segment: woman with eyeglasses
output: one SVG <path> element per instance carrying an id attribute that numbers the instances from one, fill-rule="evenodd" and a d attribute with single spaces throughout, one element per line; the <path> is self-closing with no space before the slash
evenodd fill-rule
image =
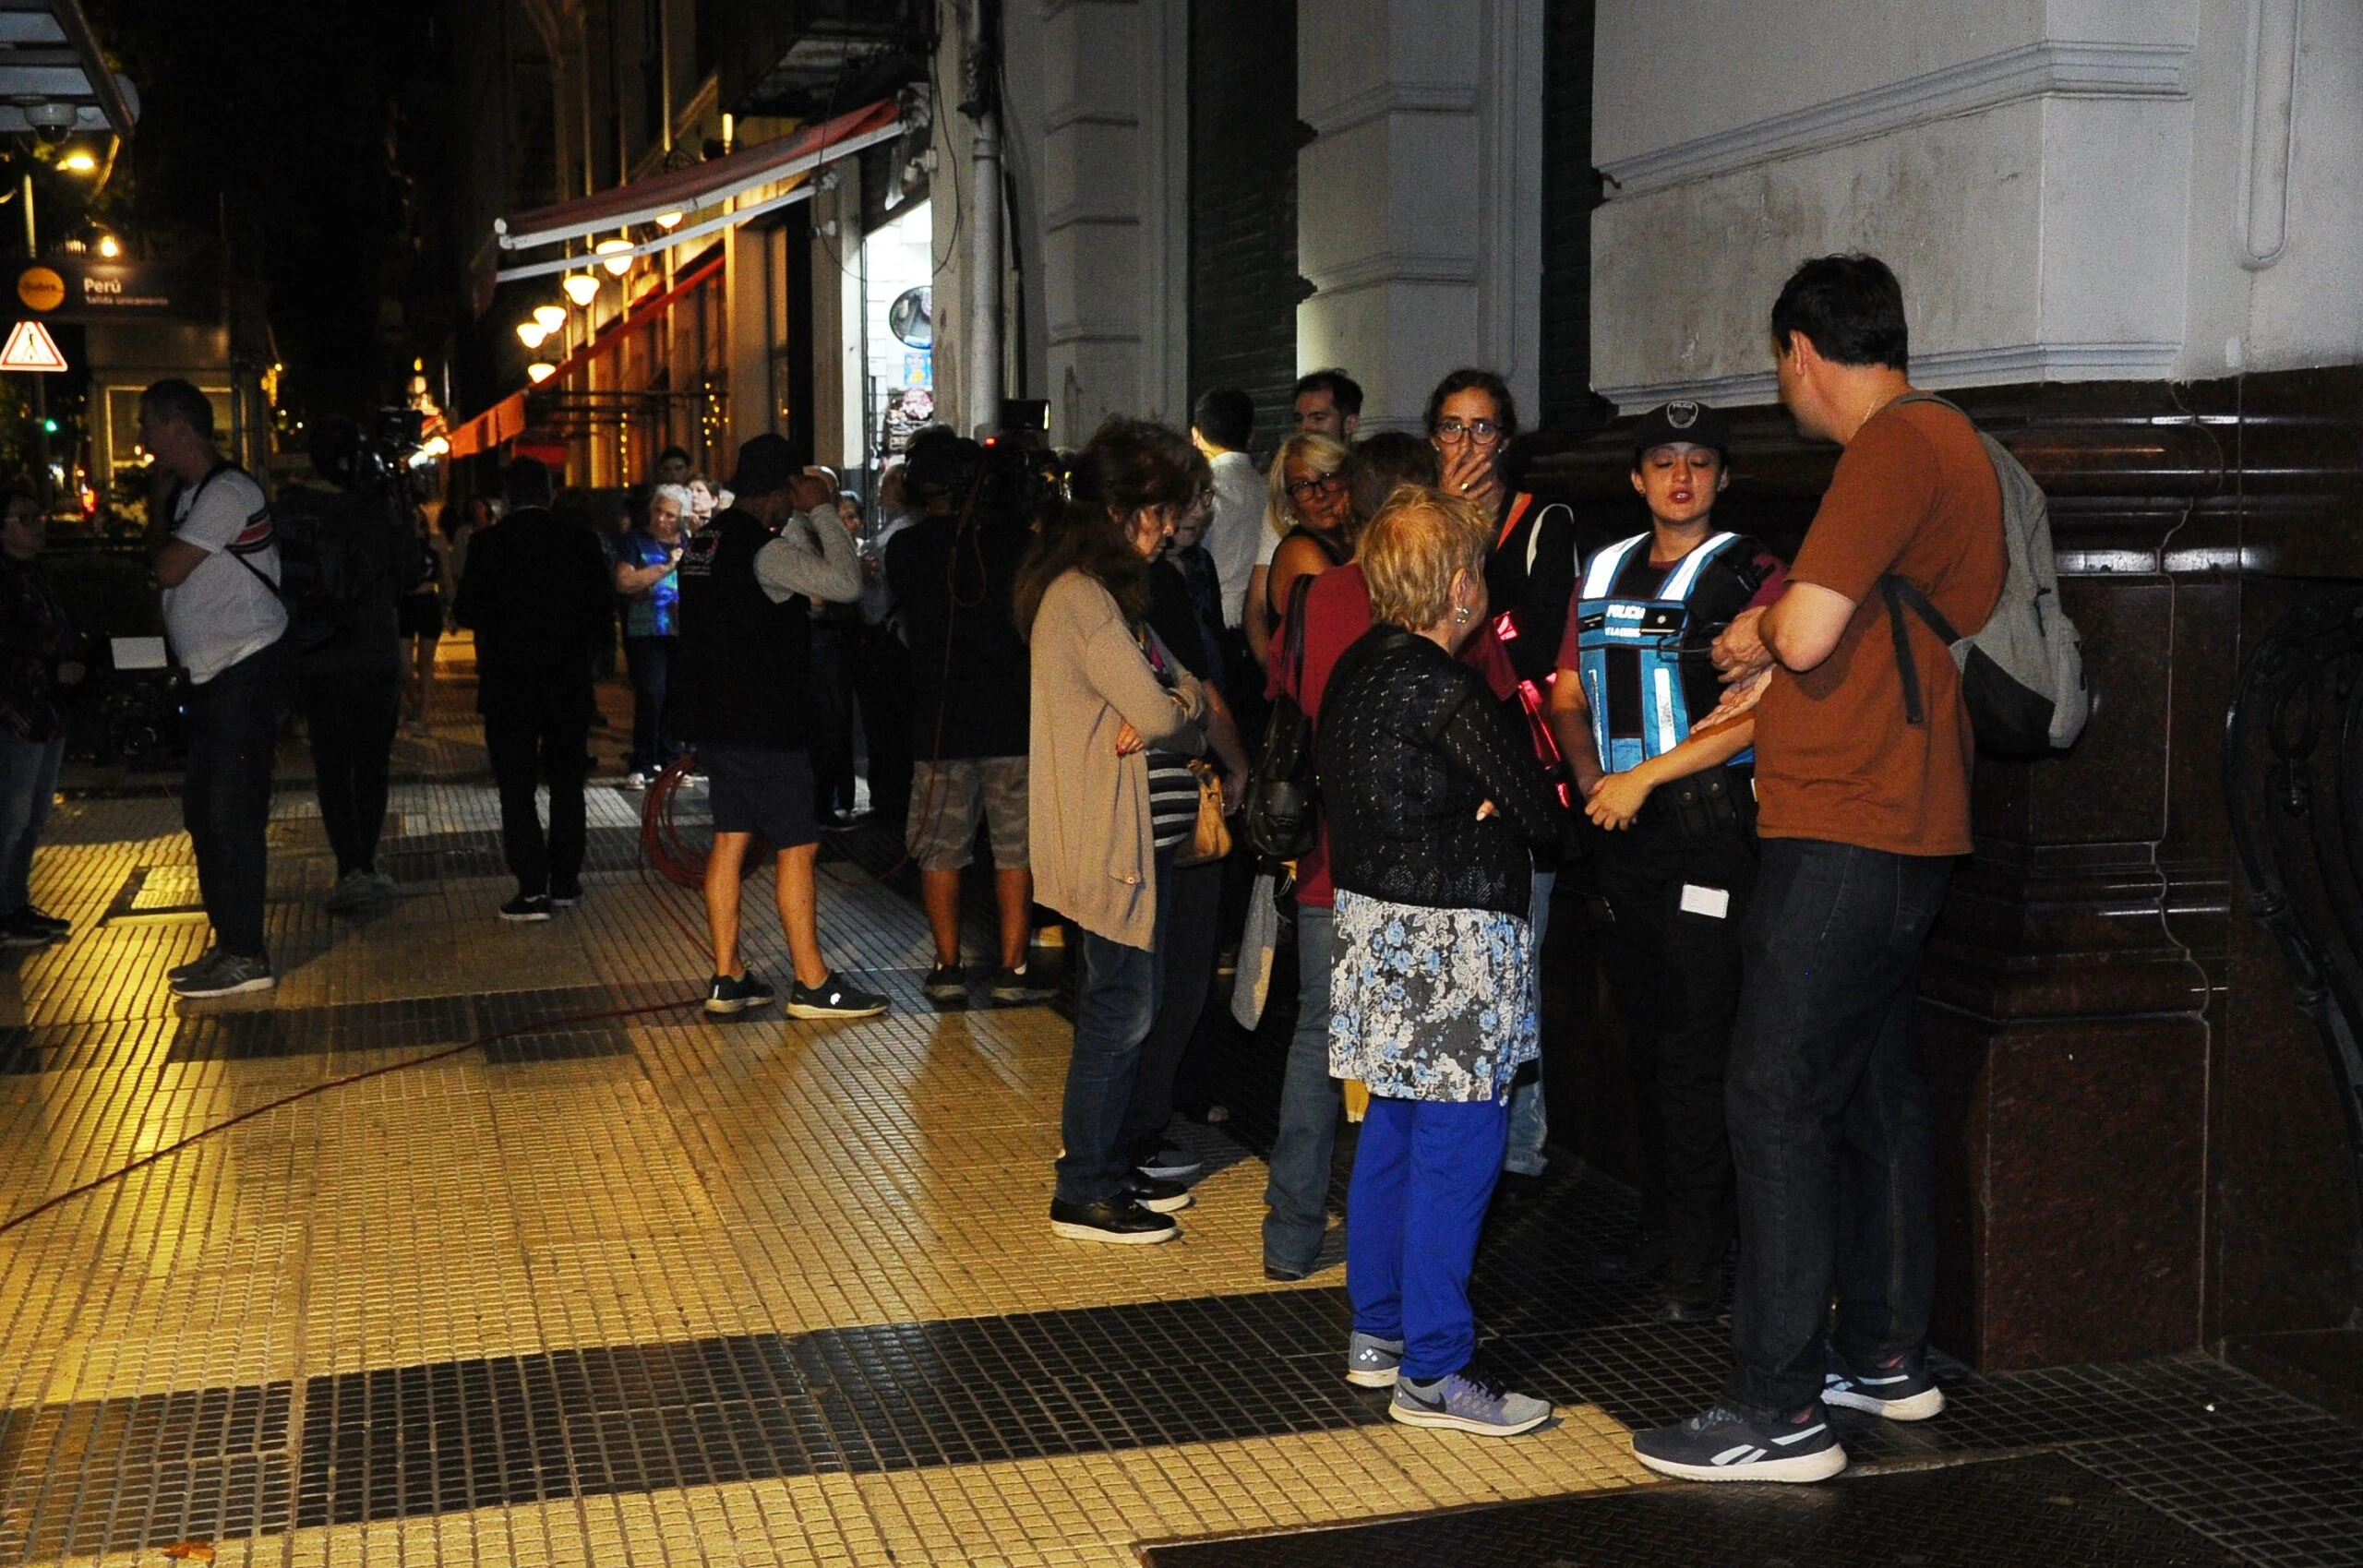
<path id="1" fill-rule="evenodd" d="M 1541 506 L 1531 494 L 1511 489 L 1505 459 L 1519 429 L 1514 396 L 1501 377 L 1481 368 L 1462 368 L 1442 378 L 1427 402 L 1425 422 L 1446 494 L 1471 501 L 1493 522 L 1493 547 L 1484 568 L 1491 618 L 1469 660 L 1484 672 L 1496 695 L 1521 707 L 1536 753 L 1546 765 L 1561 767 L 1556 744 L 1543 720 L 1571 599 L 1578 581 L 1578 551 L 1573 514 L 1565 505 Z M 1544 1172 L 1547 1127 L 1539 1061 L 1532 1076 L 1521 1080 L 1513 1091 L 1505 1166 L 1513 1192 Z M 1547 852 L 1538 862 L 1530 884 L 1529 922 L 1535 952 L 1541 952 L 1558 867 Z"/>
<path id="2" fill-rule="evenodd" d="M 1251 651 L 1260 664 L 1266 657 L 1270 638 L 1298 579 L 1319 574 L 1349 558 L 1352 552 L 1353 509 L 1346 468 L 1349 451 L 1344 444 L 1318 433 L 1301 432 L 1284 439 L 1269 469 L 1265 537 L 1271 554 L 1251 572 L 1244 619 Z"/>

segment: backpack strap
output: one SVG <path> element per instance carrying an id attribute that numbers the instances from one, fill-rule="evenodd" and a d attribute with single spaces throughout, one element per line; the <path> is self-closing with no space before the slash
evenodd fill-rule
<path id="1" fill-rule="evenodd" d="M 1914 657 L 1911 652 L 1904 609 L 1907 605 L 1949 646 L 1960 640 L 1950 622 L 1918 588 L 1897 574 L 1886 573 L 1879 580 L 1879 587 L 1889 612 L 1895 657 L 1901 680 L 1907 723 L 1917 726 L 1926 720 Z"/>

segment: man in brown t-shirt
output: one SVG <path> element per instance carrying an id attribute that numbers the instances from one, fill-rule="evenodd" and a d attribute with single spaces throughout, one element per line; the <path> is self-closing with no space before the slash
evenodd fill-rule
<path id="1" fill-rule="evenodd" d="M 1913 1020 L 1915 967 L 1958 856 L 1970 850 L 1971 729 L 1949 650 L 1916 616 L 1904 617 L 1924 698 L 1925 720 L 1908 720 L 1881 577 L 1902 577 L 1965 632 L 1985 624 L 2007 573 L 1998 484 L 1973 427 L 1949 405 L 1913 398 L 1901 286 L 1877 258 L 1851 255 L 1809 260 L 1791 277 L 1771 314 L 1781 397 L 1805 435 L 1835 440 L 1846 449 L 1779 599 L 1736 616 L 1714 650 L 1735 695 L 1723 712 L 1754 708 L 1762 864 L 1745 936 L 1743 988 L 1726 1085 L 1742 1244 L 1733 1323 L 1734 1374 L 1717 1406 L 1684 1423 L 1635 1435 L 1635 1455 L 1656 1471 L 1699 1480 L 1816 1480 L 1846 1465 L 1824 1408 L 1832 1403 L 1905 1421 L 1936 1416 L 1945 1403 L 1925 1365 L 1935 1274 L 1932 1121 Z M 1839 1298 L 1835 1331 L 1824 1337 L 1831 1293 Z"/>

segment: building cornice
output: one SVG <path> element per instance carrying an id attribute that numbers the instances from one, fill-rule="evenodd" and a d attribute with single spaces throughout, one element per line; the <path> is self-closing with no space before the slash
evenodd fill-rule
<path id="1" fill-rule="evenodd" d="M 1627 197 L 2036 97 L 2180 98 L 2188 95 L 2183 73 L 2189 49 L 2181 45 L 2059 41 L 2042 41 L 1723 131 L 1600 164 L 1611 181 L 1610 198 Z"/>
<path id="2" fill-rule="evenodd" d="M 1420 81 L 1383 81 L 1341 100 L 1305 113 L 1305 120 L 1320 137 L 1331 137 L 1397 114 L 1464 114 L 1476 113 L 1479 90 L 1473 82 Z"/>
<path id="3" fill-rule="evenodd" d="M 2109 380 L 2161 380 L 2171 375 L 2182 346 L 2174 342 L 2125 341 L 2121 342 L 2043 342 L 1942 352 L 1913 356 L 1910 377 L 1914 386 L 1931 389 L 2022 383 Z M 1598 387 L 1599 393 L 1615 403 L 1621 413 L 1640 412 L 1677 399 L 1690 399 L 1726 408 L 1766 404 L 1778 401 L 1777 377 L 1769 371 L 1700 378 Z"/>

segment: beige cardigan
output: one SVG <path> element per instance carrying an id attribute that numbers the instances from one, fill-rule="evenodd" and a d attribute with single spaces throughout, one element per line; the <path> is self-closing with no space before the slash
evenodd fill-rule
<path id="1" fill-rule="evenodd" d="M 1144 751 L 1119 757 L 1115 744 L 1121 726 L 1129 721 L 1147 747 L 1193 755 L 1202 749 L 1205 701 L 1198 682 L 1158 643 L 1179 685 L 1170 695 L 1161 686 L 1112 596 L 1089 574 L 1069 569 L 1046 590 L 1031 630 L 1029 799 L 1030 857 L 1037 898 L 1089 932 L 1144 951 L 1154 947 L 1156 886 L 1147 763 Z"/>

